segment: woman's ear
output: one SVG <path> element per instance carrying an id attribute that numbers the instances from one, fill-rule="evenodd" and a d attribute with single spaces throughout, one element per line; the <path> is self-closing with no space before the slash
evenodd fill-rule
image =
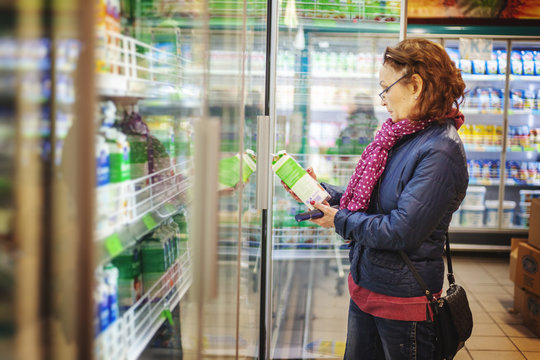
<path id="1" fill-rule="evenodd" d="M 411 83 L 410 81 L 412 96 L 415 98 L 419 98 L 417 97 L 421 94 L 423 87 L 423 79 L 417 74 L 413 74 L 411 78 Z"/>

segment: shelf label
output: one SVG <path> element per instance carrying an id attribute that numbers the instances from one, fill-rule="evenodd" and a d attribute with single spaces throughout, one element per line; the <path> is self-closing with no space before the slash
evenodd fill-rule
<path id="1" fill-rule="evenodd" d="M 488 60 L 491 60 L 493 49 L 492 40 L 488 39 L 468 38 L 459 38 L 459 51 L 462 59 Z"/>
<path id="2" fill-rule="evenodd" d="M 156 227 L 157 225 L 156 221 L 150 213 L 145 214 L 142 219 L 147 229 L 150 230 Z"/>
<path id="3" fill-rule="evenodd" d="M 172 314 L 170 310 L 166 309 L 165 311 L 164 309 L 161 315 L 166 318 L 170 325 L 174 325 L 174 322 Z"/>
<path id="4" fill-rule="evenodd" d="M 110 256 L 115 256 L 119 254 L 123 251 L 123 246 L 119 237 L 116 233 L 105 239 L 105 246 Z"/>

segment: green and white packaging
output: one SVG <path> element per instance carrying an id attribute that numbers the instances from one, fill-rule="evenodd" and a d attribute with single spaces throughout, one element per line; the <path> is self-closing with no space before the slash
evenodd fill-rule
<path id="1" fill-rule="evenodd" d="M 305 169 L 292 157 L 284 151 L 280 151 L 275 157 L 274 155 L 272 169 L 276 174 L 302 201 L 311 211 L 315 208 L 310 203 L 311 201 L 320 202 L 330 199 L 330 196 L 318 182 L 309 175 Z"/>
<path id="2" fill-rule="evenodd" d="M 218 180 L 219 190 L 230 188 L 234 188 L 240 181 L 239 173 L 240 169 L 240 154 L 236 154 L 235 156 L 221 159 L 219 163 L 219 171 Z M 255 153 L 251 150 L 246 150 L 242 157 L 243 162 L 242 175 L 242 180 L 245 184 L 249 177 L 256 169 L 256 158 Z"/>

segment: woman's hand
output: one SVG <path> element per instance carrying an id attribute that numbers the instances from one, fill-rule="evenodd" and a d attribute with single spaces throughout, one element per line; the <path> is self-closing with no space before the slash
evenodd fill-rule
<path id="1" fill-rule="evenodd" d="M 281 183 L 287 192 L 289 192 L 293 198 L 295 200 L 300 203 L 303 203 L 303 201 L 286 185 L 282 179 L 281 182 Z M 314 179 L 317 180 L 317 178 L 315 173 L 312 168 L 313 167 L 309 167 L 306 169 L 307 173 Z"/>
<path id="2" fill-rule="evenodd" d="M 311 205 L 324 213 L 323 217 L 316 219 L 311 219 L 310 221 L 316 224 L 325 228 L 334 228 L 334 220 L 336 213 L 340 210 L 332 207 L 325 201 L 324 203 L 320 203 L 312 202 Z"/>

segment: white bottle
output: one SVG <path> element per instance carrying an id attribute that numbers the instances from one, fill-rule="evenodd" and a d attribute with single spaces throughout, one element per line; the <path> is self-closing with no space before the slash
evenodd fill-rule
<path id="1" fill-rule="evenodd" d="M 104 137 L 100 135 L 97 135 L 96 140 L 96 160 L 97 182 L 97 187 L 103 186 L 108 184 L 110 180 L 110 170 L 109 166 L 110 156 L 109 148 Z"/>
<path id="2" fill-rule="evenodd" d="M 114 128 L 107 128 L 105 131 L 105 136 L 107 140 L 107 144 L 109 149 L 110 159 L 109 163 L 110 167 L 110 175 L 111 191 L 109 192 L 108 203 L 108 218 L 110 226 L 114 228 L 123 225 L 126 220 L 126 208 L 123 206 L 125 197 L 121 184 L 122 180 L 122 170 L 123 154 L 122 143 L 118 140 L 120 132 Z"/>
<path id="3" fill-rule="evenodd" d="M 117 320 L 119 316 L 118 293 L 118 282 L 119 272 L 117 268 L 111 264 L 107 264 L 104 268 L 104 276 L 107 294 L 107 301 L 109 317 L 109 325 L 113 324 Z"/>
<path id="4" fill-rule="evenodd" d="M 106 330 L 110 324 L 110 315 L 109 313 L 110 309 L 108 305 L 108 291 L 106 283 L 105 283 L 103 270 L 100 268 L 96 271 L 95 278 L 96 288 L 97 314 L 99 321 L 99 331 L 102 332 Z"/>

